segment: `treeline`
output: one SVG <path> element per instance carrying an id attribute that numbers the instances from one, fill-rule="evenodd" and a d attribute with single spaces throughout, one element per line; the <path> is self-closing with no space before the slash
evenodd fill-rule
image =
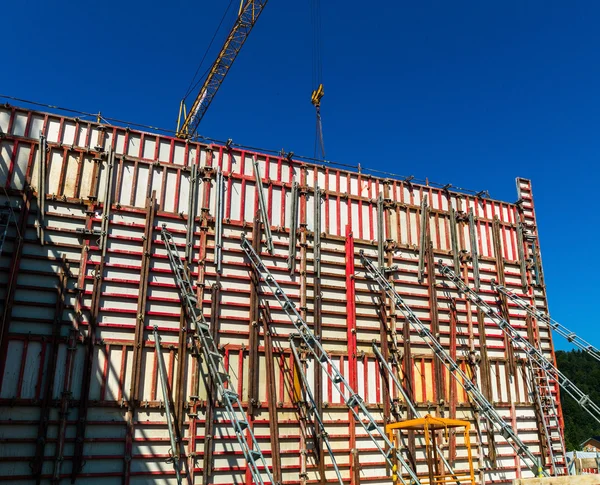
<path id="1" fill-rule="evenodd" d="M 585 352 L 578 350 L 570 351 L 556 351 L 557 366 L 575 385 L 590 397 L 591 401 L 600 406 L 600 363 Z M 568 451 L 579 450 L 582 442 L 593 436 L 600 436 L 600 424 L 595 420 L 572 398 L 565 392 L 561 390 L 561 401 L 565 425 L 565 438 Z"/>

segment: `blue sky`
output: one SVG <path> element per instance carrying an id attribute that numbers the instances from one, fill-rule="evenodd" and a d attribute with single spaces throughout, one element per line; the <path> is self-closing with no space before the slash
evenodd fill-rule
<path id="1" fill-rule="evenodd" d="M 597 25 L 600 3 L 591 1 L 477 1 L 368 2 L 322 1 L 323 79 L 325 91 L 322 108 L 327 158 L 477 190 L 488 189 L 494 198 L 516 201 L 515 176 L 532 178 L 551 313 L 556 319 L 596 345 L 599 319 L 591 306 L 597 297 L 593 275 L 598 251 L 597 162 L 599 158 L 600 100 L 600 30 Z M 229 1 L 156 1 L 50 2 L 38 0 L 3 4 L 3 64 L 0 93 L 157 126 L 174 128 L 179 103 Z M 202 123 L 200 133 L 219 139 L 231 138 L 238 143 L 313 156 L 315 124 L 314 109 L 310 102 L 313 60 L 309 0 L 298 2 L 271 0 Z M 207 59 L 212 60 L 226 33 L 222 31 Z M 567 348 L 561 337 L 555 337 L 556 348 Z"/>

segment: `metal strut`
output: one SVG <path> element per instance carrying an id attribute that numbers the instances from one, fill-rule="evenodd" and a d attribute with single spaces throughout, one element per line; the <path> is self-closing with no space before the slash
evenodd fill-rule
<path id="1" fill-rule="evenodd" d="M 222 271 L 223 251 L 223 229 L 225 189 L 225 184 L 223 174 L 220 168 L 217 168 L 216 179 L 216 200 L 215 233 L 215 260 L 216 270 L 219 275 Z"/>
<path id="2" fill-rule="evenodd" d="M 158 334 L 158 328 L 155 324 L 153 331 L 156 349 L 160 380 L 166 413 L 167 423 L 171 446 L 171 454 L 178 484 L 181 484 L 181 478 L 179 469 L 179 465 L 177 437 L 175 435 L 173 428 L 173 424 L 174 418 L 172 414 L 171 405 L 169 398 L 168 379 L 166 370 L 160 346 L 160 338 Z"/>
<path id="3" fill-rule="evenodd" d="M 458 364 L 443 347 L 430 331 L 419 319 L 396 291 L 380 270 L 369 260 L 365 256 L 361 249 L 360 256 L 361 260 L 367 272 L 382 288 L 393 302 L 395 306 L 404 316 L 407 321 L 417 330 L 419 335 L 439 359 L 469 396 L 482 415 L 486 416 L 491 423 L 498 429 L 500 433 L 526 466 L 537 476 L 541 474 L 545 476 L 549 476 L 548 472 L 542 467 L 538 459 L 520 439 L 514 430 L 498 413 L 477 387 L 471 381 L 467 375 L 460 368 Z"/>
<path id="4" fill-rule="evenodd" d="M 303 372 L 299 372 L 300 379 L 302 380 L 304 390 L 308 399 L 308 417 L 312 415 L 313 419 L 317 421 L 320 433 L 319 436 L 323 441 L 329 454 L 339 483 L 343 485 L 343 480 L 330 444 L 325 426 L 317 410 L 317 406 L 306 376 Z M 293 338 L 300 338 L 300 335 L 295 334 L 290 336 L 290 348 L 298 369 L 302 370 L 302 363 L 295 343 Z"/>
<path id="5" fill-rule="evenodd" d="M 526 339 L 520 335 L 517 331 L 474 291 L 469 287 L 447 266 L 440 261 L 439 265 L 441 273 L 452 282 L 467 298 L 481 309 L 487 317 L 496 323 L 503 332 L 511 339 L 514 346 L 529 356 L 535 364 L 548 373 L 550 377 L 586 411 L 597 421 L 600 423 L 600 408 L 584 393 L 560 371 L 550 362 L 545 358 L 541 352 Z"/>
<path id="6" fill-rule="evenodd" d="M 260 172 L 260 169 L 256 155 L 253 155 L 253 165 L 256 184 L 256 189 L 258 193 L 259 208 L 266 237 L 266 242 L 267 248 L 270 254 L 273 255 L 274 249 L 270 221 L 268 215 L 267 205 L 264 194 L 262 180 Z"/>
<path id="7" fill-rule="evenodd" d="M 194 293 L 192 284 L 185 269 L 171 234 L 163 223 L 161 231 L 161 238 L 164 243 L 180 294 L 181 299 L 201 350 L 211 378 L 217 390 L 217 398 L 225 405 L 225 409 L 236 435 L 237 440 L 242 450 L 255 484 L 260 485 L 265 484 L 258 466 L 264 467 L 264 472 L 267 476 L 266 482 L 273 483 L 272 475 L 244 412 L 240 398 L 231 383 L 231 379 L 224 366 L 223 357 L 210 333 L 209 326 L 202 313 L 197 307 L 197 299 Z"/>
<path id="8" fill-rule="evenodd" d="M 493 281 L 491 286 L 504 295 L 534 318 L 547 324 L 560 335 L 583 351 L 587 353 L 599 362 L 600 360 L 600 350 L 592 345 L 552 318 L 546 313 L 538 309 L 524 300 L 516 294 L 508 289 L 504 286 L 495 284 Z"/>
<path id="9" fill-rule="evenodd" d="M 253 266 L 272 292 L 310 352 L 336 390 L 340 393 L 346 405 L 374 443 L 377 449 L 383 456 L 391 469 L 395 465 L 393 458 L 398 460 L 410 476 L 413 485 L 420 485 L 419 479 L 404 458 L 401 453 L 387 436 L 384 430 L 380 428 L 374 418 L 368 410 L 361 396 L 352 389 L 348 382 L 328 355 L 307 324 L 296 309 L 294 304 L 285 293 L 254 249 L 246 237 L 242 234 L 241 246 Z M 389 447 L 387 452 L 380 443 L 380 439 Z M 399 479 L 404 485 L 408 485 L 402 476 L 398 475 Z"/>
<path id="10" fill-rule="evenodd" d="M 422 418 L 414 403 L 406 391 L 401 384 L 398 378 L 389 364 L 385 359 L 374 341 L 373 340 L 372 345 L 373 350 L 381 365 L 392 379 L 397 389 L 403 397 L 407 406 L 409 407 L 413 414 L 414 418 Z M 438 455 L 450 473 L 456 481 L 457 485 L 460 485 L 460 480 L 444 456 L 442 451 L 437 444 L 435 445 Z"/>

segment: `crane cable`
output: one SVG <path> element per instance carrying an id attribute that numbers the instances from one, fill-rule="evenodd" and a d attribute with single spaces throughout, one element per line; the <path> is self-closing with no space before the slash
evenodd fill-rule
<path id="1" fill-rule="evenodd" d="M 206 50 L 200 62 L 184 96 L 183 99 L 184 102 L 187 98 L 197 87 L 204 79 L 207 75 L 210 70 L 210 65 L 209 67 L 200 78 L 196 81 L 199 72 L 220 30 L 226 17 L 230 10 L 234 0 L 230 0 L 228 5 L 226 8 Z"/>
<path id="2" fill-rule="evenodd" d="M 315 87 L 312 93 L 311 101 L 315 107 L 316 111 L 316 128 L 314 152 L 314 157 L 318 159 L 325 159 L 325 151 L 323 133 L 322 120 L 320 108 L 320 101 L 323 95 L 322 74 L 322 42 L 321 11 L 320 0 L 310 0 L 311 16 L 311 21 L 313 32 L 312 59 L 312 86 Z"/>

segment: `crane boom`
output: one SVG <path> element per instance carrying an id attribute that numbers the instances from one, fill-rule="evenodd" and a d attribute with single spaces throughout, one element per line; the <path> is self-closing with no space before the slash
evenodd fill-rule
<path id="1" fill-rule="evenodd" d="M 222 47 L 189 111 L 186 111 L 183 101 L 180 108 L 177 131 L 177 138 L 188 138 L 194 135 L 201 120 L 211 103 L 251 31 L 267 3 L 268 0 L 243 0 L 237 19 Z M 183 124 L 179 125 L 183 114 L 184 119 Z"/>

